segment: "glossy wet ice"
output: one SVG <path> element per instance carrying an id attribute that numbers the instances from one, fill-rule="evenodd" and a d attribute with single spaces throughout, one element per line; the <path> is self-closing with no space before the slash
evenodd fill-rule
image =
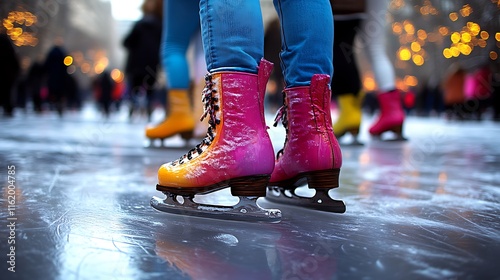
<path id="1" fill-rule="evenodd" d="M 282 209 L 283 219 L 280 224 L 265 224 L 223 221 L 165 214 L 151 208 L 149 202 L 152 195 L 160 195 L 155 189 L 157 168 L 163 163 L 179 157 L 187 150 L 179 139 L 171 139 L 168 144 L 174 149 L 144 148 L 143 121 L 129 122 L 117 115 L 105 122 L 89 106 L 81 113 L 68 113 L 62 121 L 50 113 L 39 116 L 18 114 L 14 119 L 0 119 L 0 151 L 2 190 L 0 217 L 5 225 L 0 229 L 1 279 L 444 279 L 499 279 L 498 262 L 500 251 L 500 125 L 485 121 L 457 123 L 434 118 L 425 119 L 412 117 L 406 123 L 407 142 L 380 142 L 369 139 L 365 133 L 372 116 L 365 116 L 362 139 L 367 145 L 360 147 L 342 147 L 344 161 L 341 173 L 341 187 L 331 193 L 335 198 L 344 200 L 348 206 L 346 214 L 329 214 L 283 206 L 260 200 L 262 206 Z M 7 256 L 10 252 L 8 220 L 8 165 L 15 165 L 15 273 L 8 271 Z M 227 190 L 200 200 L 227 204 L 235 202 Z M 270 133 L 278 150 L 284 138 L 282 128 L 271 128 Z"/>

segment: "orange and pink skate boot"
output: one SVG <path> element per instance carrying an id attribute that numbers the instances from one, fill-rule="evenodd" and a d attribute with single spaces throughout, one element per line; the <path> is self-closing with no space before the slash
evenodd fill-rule
<path id="1" fill-rule="evenodd" d="M 266 84 L 272 69 L 272 63 L 262 60 L 257 74 L 238 72 L 218 72 L 207 75 L 206 86 L 203 91 L 204 113 L 203 118 L 209 117 L 209 125 L 207 136 L 194 148 L 177 160 L 162 165 L 159 170 L 157 189 L 166 195 L 165 199 L 153 197 L 150 205 L 159 210 L 172 213 L 226 219 L 277 222 L 281 219 L 281 211 L 263 209 L 257 203 L 257 198 L 266 196 L 267 183 L 274 168 L 274 151 L 266 127 L 264 116 L 264 97 Z M 229 187 L 232 195 L 240 197 L 240 202 L 233 206 L 224 206 L 200 204 L 193 200 L 195 195 L 211 193 Z"/>

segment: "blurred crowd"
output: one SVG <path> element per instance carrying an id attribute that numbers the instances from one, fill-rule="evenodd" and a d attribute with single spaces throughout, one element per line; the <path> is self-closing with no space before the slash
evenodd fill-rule
<path id="1" fill-rule="evenodd" d="M 0 53 L 1 57 L 0 72 L 2 77 L 1 88 L 1 100 L 4 116 L 13 116 L 14 108 L 26 109 L 30 102 L 34 111 L 39 113 L 45 110 L 51 110 L 56 111 L 61 117 L 66 109 L 79 109 L 82 105 L 82 101 L 80 93 L 80 88 L 76 79 L 68 73 L 67 67 L 64 63 L 67 53 L 63 46 L 63 41 L 61 37 L 56 39 L 53 46 L 45 56 L 41 56 L 26 69 L 22 71 L 21 63 L 8 37 L 4 34 L 0 34 Z"/>

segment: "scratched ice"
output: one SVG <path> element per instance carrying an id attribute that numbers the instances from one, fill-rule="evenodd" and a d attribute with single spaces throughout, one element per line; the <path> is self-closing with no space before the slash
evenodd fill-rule
<path id="1" fill-rule="evenodd" d="M 346 214 L 319 213 L 286 206 L 281 207 L 283 218 L 280 224 L 257 224 L 214 220 L 157 212 L 148 205 L 151 196 L 162 195 L 155 190 L 159 165 L 182 156 L 191 146 L 176 145 L 170 148 L 143 147 L 145 122 L 128 122 L 126 110 L 104 122 L 90 104 L 83 113 L 71 112 L 61 120 L 50 112 L 40 115 L 20 114 L 11 119 L 0 118 L 0 162 L 16 165 L 16 199 L 17 205 L 16 266 L 20 268 L 13 279 L 201 279 L 279 279 L 283 278 L 314 279 L 498 279 L 497 267 L 500 245 L 500 149 L 497 143 L 500 136 L 500 125 L 489 122 L 448 122 L 439 118 L 409 118 L 405 128 L 409 141 L 404 143 L 380 143 L 369 138 L 367 132 L 372 116 L 367 116 L 362 123 L 360 139 L 366 145 L 359 147 L 342 147 L 343 161 L 339 188 L 331 191 L 331 195 L 347 202 Z M 230 205 L 238 202 L 227 189 L 206 196 L 196 197 L 200 202 Z M 280 126 L 268 129 L 277 152 L 284 143 L 284 129 Z M 267 208 L 279 207 L 261 198 L 258 203 Z M 0 208 L 7 209 L 6 193 L 0 197 Z M 7 239 L 0 241 L 0 252 L 7 252 Z M 8 212 L 1 210 L 0 216 L 5 222 Z M 267 119 L 270 125 L 275 114 L 270 113 Z"/>

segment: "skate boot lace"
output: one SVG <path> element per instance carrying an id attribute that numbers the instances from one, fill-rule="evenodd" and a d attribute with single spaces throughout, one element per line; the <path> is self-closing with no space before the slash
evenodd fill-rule
<path id="1" fill-rule="evenodd" d="M 288 129 L 289 121 L 288 123 L 287 113 L 288 107 L 285 102 L 283 100 L 283 104 L 278 111 L 274 120 L 274 122 L 273 126 L 276 127 L 280 121 L 285 129 L 286 132 L 284 145 L 282 149 L 278 151 L 277 155 L 277 159 L 279 159 L 283 154 L 288 141 L 289 127 Z M 283 91 L 283 99 L 285 99 L 285 94 Z"/>
<path id="2" fill-rule="evenodd" d="M 217 91 L 214 87 L 211 74 L 207 74 L 205 77 L 205 87 L 201 93 L 202 97 L 202 102 L 204 105 L 204 110 L 203 114 L 200 119 L 201 122 L 207 117 L 209 117 L 208 123 L 209 125 L 205 138 L 197 145 L 192 149 L 175 161 L 170 164 L 173 166 L 180 164 L 183 164 L 199 156 L 210 146 L 214 139 L 216 135 L 216 126 L 220 124 L 220 119 L 217 115 L 217 112 L 221 109 L 218 103 L 219 99 Z"/>
<path id="3" fill-rule="evenodd" d="M 288 141 L 289 131 L 288 108 L 288 104 L 287 106 L 285 99 L 286 97 L 285 92 L 283 92 L 283 104 L 278 111 L 275 118 L 273 126 L 276 128 L 280 120 L 286 132 L 284 145 L 283 148 L 278 151 L 277 155 L 277 159 L 278 159 L 284 154 L 284 150 L 286 146 Z M 330 114 L 330 112 L 325 111 L 325 109 L 320 106 L 316 105 L 318 104 L 313 104 L 312 106 L 314 111 L 317 112 L 314 114 L 321 114 L 323 115 Z M 316 126 L 316 131 L 319 133 L 325 132 L 317 125 Z M 327 131 L 332 129 L 331 125 L 326 127 Z M 333 129 L 332 132 L 333 134 Z"/>

